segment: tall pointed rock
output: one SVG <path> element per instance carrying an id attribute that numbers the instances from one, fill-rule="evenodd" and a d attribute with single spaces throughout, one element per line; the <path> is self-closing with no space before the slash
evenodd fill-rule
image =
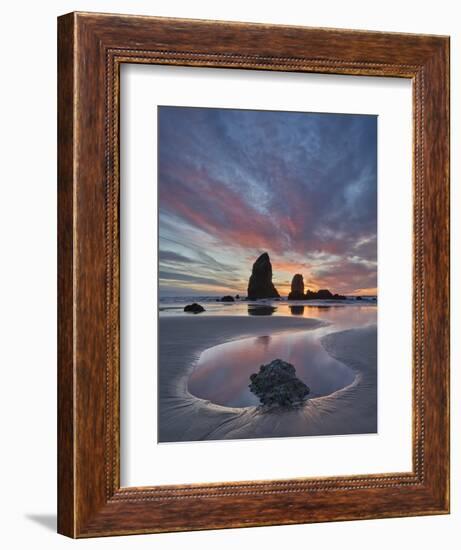
<path id="1" fill-rule="evenodd" d="M 274 298 L 279 297 L 279 294 L 272 282 L 272 267 L 268 253 L 262 253 L 254 263 L 252 269 L 252 273 L 249 280 L 248 289 L 248 298 L 253 299 Z"/>

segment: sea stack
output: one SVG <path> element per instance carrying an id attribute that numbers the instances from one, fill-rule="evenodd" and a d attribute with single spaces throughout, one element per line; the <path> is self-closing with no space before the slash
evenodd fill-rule
<path id="1" fill-rule="evenodd" d="M 272 267 L 268 253 L 262 253 L 254 263 L 252 269 L 252 273 L 249 280 L 248 289 L 248 298 L 252 300 L 256 299 L 273 298 L 278 298 L 279 294 L 272 282 Z"/>
<path id="2" fill-rule="evenodd" d="M 304 282 L 302 274 L 294 274 L 291 285 L 291 291 L 288 296 L 288 300 L 304 300 Z"/>

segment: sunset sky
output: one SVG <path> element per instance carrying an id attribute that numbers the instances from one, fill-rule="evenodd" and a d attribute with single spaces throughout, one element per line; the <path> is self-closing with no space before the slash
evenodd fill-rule
<path id="1" fill-rule="evenodd" d="M 273 268 L 273 282 L 283 297 L 288 294 L 294 273 L 302 273 L 306 287 L 315 290 L 321 288 L 344 294 L 376 294 L 377 276 L 377 117 L 367 115 L 346 115 L 172 107 L 158 107 L 159 262 L 160 296 L 180 296 L 238 294 L 245 296 L 253 262 L 263 252 L 269 252 Z"/>

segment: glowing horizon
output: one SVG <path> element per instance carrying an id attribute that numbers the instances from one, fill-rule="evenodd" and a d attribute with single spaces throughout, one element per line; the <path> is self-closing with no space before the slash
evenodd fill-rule
<path id="1" fill-rule="evenodd" d="M 377 118 L 371 115 L 348 115 L 173 107 L 158 107 L 159 265 L 159 287 L 161 296 L 238 294 L 245 296 L 253 262 L 264 251 L 271 257 L 274 285 L 282 296 L 288 295 L 293 275 L 302 273 L 306 290 L 330 289 L 333 293 L 352 295 L 377 294 Z"/>

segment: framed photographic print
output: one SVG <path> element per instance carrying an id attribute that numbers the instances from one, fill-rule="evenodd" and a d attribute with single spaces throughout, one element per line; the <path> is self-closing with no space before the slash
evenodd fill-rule
<path id="1" fill-rule="evenodd" d="M 83 537 L 449 513 L 449 41 L 447 37 L 84 13 L 73 13 L 58 18 L 59 253 L 58 407 L 58 532 L 71 537 Z"/>

